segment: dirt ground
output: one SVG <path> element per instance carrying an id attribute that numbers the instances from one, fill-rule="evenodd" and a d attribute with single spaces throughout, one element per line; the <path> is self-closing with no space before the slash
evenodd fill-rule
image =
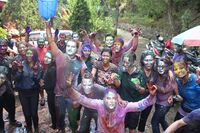
<path id="1" fill-rule="evenodd" d="M 49 115 L 47 104 L 43 107 L 42 107 L 39 105 L 38 115 L 39 113 L 39 125 L 40 133 L 56 133 L 57 131 L 50 128 L 50 113 Z M 24 129 L 25 128 L 16 128 L 9 126 L 9 125 L 6 119 L 7 114 L 4 110 L 4 115 L 7 132 L 8 133 L 26 133 Z M 141 37 L 139 39 L 139 43 L 137 51 L 136 50 L 137 60 L 138 60 L 142 52 L 145 48 L 145 46 L 148 42 L 148 40 Z M 17 97 L 16 95 L 17 102 L 16 105 L 16 118 L 17 120 L 22 122 L 24 126 L 25 123 L 22 111 L 21 106 Z M 175 105 L 175 106 L 171 108 L 166 117 L 167 121 L 170 123 L 172 123 L 177 109 L 178 107 L 178 105 Z M 151 126 L 151 120 L 154 110 L 153 108 L 149 117 L 146 125 L 146 129 L 145 133 L 152 133 Z M 125 40 L 126 43 L 131 37 L 130 33 L 126 32 L 127 31 L 118 30 L 118 35 L 123 37 Z M 69 130 L 68 126 L 67 128 L 65 129 L 69 131 L 66 133 L 71 133 Z M 128 129 L 126 132 L 128 133 Z"/>

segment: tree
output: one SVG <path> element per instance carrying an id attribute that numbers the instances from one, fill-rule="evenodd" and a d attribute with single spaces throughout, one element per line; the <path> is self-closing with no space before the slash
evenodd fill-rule
<path id="1" fill-rule="evenodd" d="M 90 22 L 91 14 L 86 1 L 84 0 L 77 0 L 76 4 L 71 16 L 70 16 L 69 20 L 70 26 L 73 31 L 80 31 L 78 30 L 83 29 L 87 31 L 91 31 L 90 30 L 92 26 L 92 23 Z"/>

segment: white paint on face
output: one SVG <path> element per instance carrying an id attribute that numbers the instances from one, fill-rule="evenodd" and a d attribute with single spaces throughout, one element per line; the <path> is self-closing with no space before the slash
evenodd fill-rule
<path id="1" fill-rule="evenodd" d="M 93 84 L 93 80 L 91 79 L 87 79 L 83 78 L 82 81 L 82 87 L 84 91 L 85 94 L 90 94 L 92 91 Z"/>
<path id="2" fill-rule="evenodd" d="M 112 36 L 107 36 L 105 40 L 105 42 L 106 46 L 111 47 L 113 44 L 114 40 Z"/>
<path id="3" fill-rule="evenodd" d="M 104 100 L 104 104 L 106 108 L 110 110 L 114 110 L 116 108 L 117 104 L 117 95 L 116 94 L 112 92 L 109 92 L 105 95 Z"/>
<path id="4" fill-rule="evenodd" d="M 162 75 L 163 74 L 165 73 L 166 69 L 165 63 L 163 61 L 159 61 L 158 64 L 157 69 L 158 73 Z"/>
<path id="5" fill-rule="evenodd" d="M 73 34 L 73 40 L 77 41 L 78 39 L 79 41 L 79 35 L 77 34 Z"/>
<path id="6" fill-rule="evenodd" d="M 129 71 L 128 70 L 131 64 L 129 60 L 129 57 L 124 57 L 123 60 L 123 64 L 125 71 Z"/>
<path id="7" fill-rule="evenodd" d="M 0 87 L 6 80 L 6 75 L 5 75 L 1 73 L 0 76 Z"/>
<path id="8" fill-rule="evenodd" d="M 66 47 L 66 51 L 67 55 L 72 56 L 74 56 L 76 54 L 78 47 L 77 49 L 77 45 L 76 42 L 72 41 L 68 41 Z"/>
<path id="9" fill-rule="evenodd" d="M 147 55 L 144 59 L 143 61 L 144 65 L 145 68 L 150 69 L 152 68 L 154 63 L 154 59 L 153 59 L 152 55 Z"/>
<path id="10" fill-rule="evenodd" d="M 49 64 L 51 63 L 53 59 L 52 60 L 52 56 L 48 51 L 45 55 L 44 60 L 44 64 L 48 65 Z"/>

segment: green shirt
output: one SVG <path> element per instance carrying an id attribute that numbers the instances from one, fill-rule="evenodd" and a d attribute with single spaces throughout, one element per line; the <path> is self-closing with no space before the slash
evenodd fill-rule
<path id="1" fill-rule="evenodd" d="M 121 84 L 119 89 L 119 93 L 122 99 L 126 100 L 130 102 L 136 102 L 144 98 L 142 96 L 136 89 L 135 84 L 131 82 L 131 79 L 134 78 L 138 78 L 140 82 L 140 85 L 143 87 L 145 84 L 143 77 L 141 73 L 141 71 L 137 70 L 136 71 L 129 75 L 127 72 L 123 72 L 120 74 Z"/>

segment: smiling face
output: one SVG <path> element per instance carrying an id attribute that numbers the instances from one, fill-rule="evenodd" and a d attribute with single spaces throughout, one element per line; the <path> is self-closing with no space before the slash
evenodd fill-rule
<path id="1" fill-rule="evenodd" d="M 188 72 L 186 64 L 182 61 L 180 62 L 175 62 L 174 65 L 174 72 L 178 78 L 182 78 L 186 76 Z"/>
<path id="2" fill-rule="evenodd" d="M 48 65 L 49 64 L 53 61 L 53 58 L 51 53 L 49 52 L 48 51 L 45 55 L 44 60 L 44 64 Z"/>
<path id="3" fill-rule="evenodd" d="M 125 71 L 129 71 L 128 70 L 131 64 L 129 59 L 130 58 L 125 56 L 123 59 L 123 65 L 125 69 Z"/>
<path id="4" fill-rule="evenodd" d="M 111 57 L 110 53 L 105 51 L 106 52 L 103 52 L 101 56 L 103 64 L 106 64 L 110 62 Z"/>
<path id="5" fill-rule="evenodd" d="M 82 52 L 84 56 L 84 57 L 88 58 L 89 57 L 91 53 L 91 49 L 90 49 L 86 47 L 84 47 L 82 51 Z"/>
<path id="6" fill-rule="evenodd" d="M 114 41 L 113 47 L 115 52 L 120 52 L 120 51 L 122 47 L 122 43 L 118 41 L 116 41 L 115 43 Z"/>
<path id="7" fill-rule="evenodd" d="M 154 59 L 152 55 L 148 55 L 144 58 L 143 62 L 144 66 L 147 70 L 152 69 L 154 63 Z"/>
<path id="8" fill-rule="evenodd" d="M 78 41 L 79 40 L 79 36 L 78 33 L 74 33 L 72 36 L 73 40 Z"/>
<path id="9" fill-rule="evenodd" d="M 113 92 L 109 91 L 104 97 L 103 101 L 104 101 L 105 108 L 110 111 L 114 111 L 117 105 L 117 95 Z"/>
<path id="10" fill-rule="evenodd" d="M 76 42 L 70 40 L 69 42 L 68 40 L 66 47 L 66 51 L 67 55 L 72 56 L 74 56 L 76 53 L 78 49 Z"/>
<path id="11" fill-rule="evenodd" d="M 82 81 L 82 87 L 85 94 L 90 94 L 92 91 L 93 84 L 93 80 L 91 79 L 83 78 Z"/>
<path id="12" fill-rule="evenodd" d="M 164 61 L 158 61 L 157 70 L 160 75 L 164 74 L 166 70 L 166 66 Z"/>
<path id="13" fill-rule="evenodd" d="M 113 45 L 114 39 L 112 36 L 108 36 L 105 38 L 105 42 L 106 46 L 111 47 Z"/>
<path id="14" fill-rule="evenodd" d="M 7 49 L 8 47 L 6 42 L 2 42 L 1 44 L 0 42 L 0 54 L 4 55 L 5 53 L 6 55 Z"/>
<path id="15" fill-rule="evenodd" d="M 19 54 L 22 55 L 26 55 L 26 53 L 27 47 L 23 44 L 19 44 L 18 49 Z"/>
<path id="16" fill-rule="evenodd" d="M 31 50 L 27 50 L 26 53 L 27 60 L 28 62 L 32 62 L 33 60 L 32 61 L 33 57 L 33 51 Z"/>

